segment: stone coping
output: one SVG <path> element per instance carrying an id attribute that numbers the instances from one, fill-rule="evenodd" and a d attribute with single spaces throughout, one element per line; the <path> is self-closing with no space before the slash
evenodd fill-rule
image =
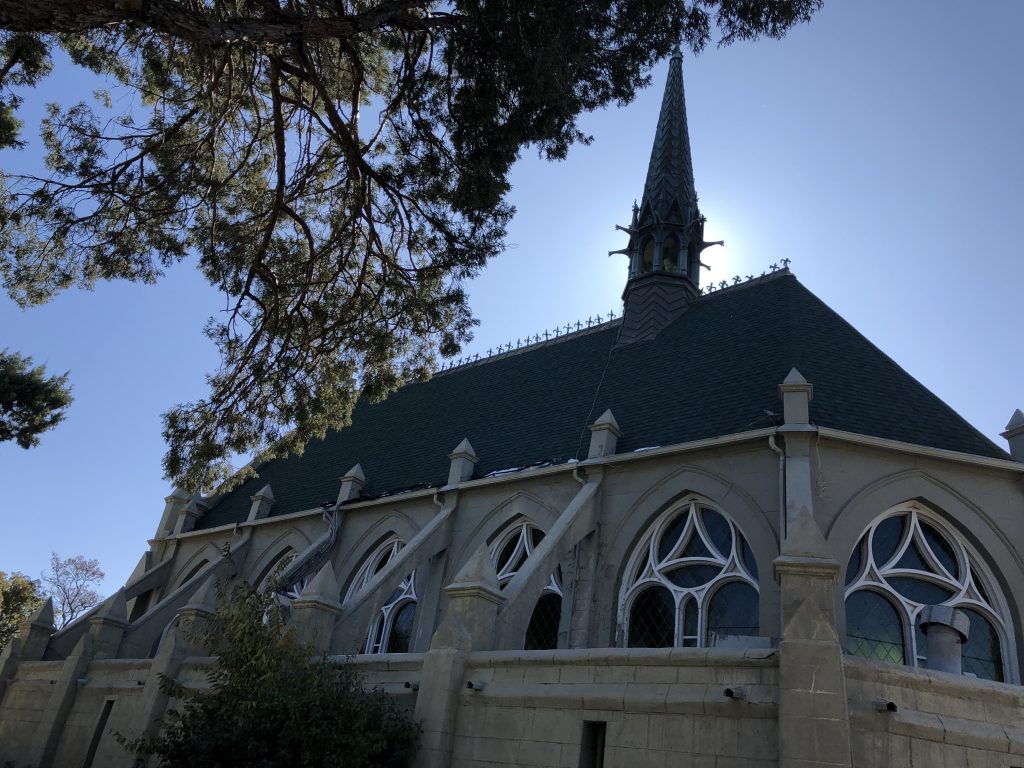
<path id="1" fill-rule="evenodd" d="M 477 652 L 469 655 L 467 666 L 472 668 L 535 665 L 591 665 L 600 666 L 621 665 L 644 666 L 688 666 L 733 667 L 738 666 L 777 667 L 777 652 L 773 649 L 756 649 L 650 648 L 596 648 L 547 651 L 524 651 L 518 650 Z"/>
<path id="2" fill-rule="evenodd" d="M 147 670 L 152 666 L 152 659 L 99 659 L 90 661 L 89 669 L 99 672 L 104 671 Z"/>
<path id="3" fill-rule="evenodd" d="M 367 654 L 355 656 L 328 656 L 329 660 L 336 663 L 349 664 L 361 670 L 386 671 L 419 671 L 422 667 L 425 654 L 421 653 L 393 653 L 391 654 Z"/>
<path id="4" fill-rule="evenodd" d="M 1015 708 L 1024 708 L 1024 687 L 1009 683 L 1002 683 L 932 670 L 924 670 L 845 655 L 843 659 L 846 678 L 862 682 L 921 690 L 925 690 L 930 693 L 962 698 L 974 698 L 983 697 L 991 703 Z"/>
<path id="5" fill-rule="evenodd" d="M 48 675 L 55 671 L 59 671 L 63 666 L 64 660 L 26 661 L 19 662 L 17 669 L 17 674 L 18 678 L 27 678 L 36 675 Z"/>

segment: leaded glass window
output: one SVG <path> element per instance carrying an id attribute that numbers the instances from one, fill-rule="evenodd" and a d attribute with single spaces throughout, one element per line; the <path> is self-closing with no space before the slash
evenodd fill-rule
<path id="1" fill-rule="evenodd" d="M 756 565 L 745 538 L 731 520 L 704 500 L 694 497 L 662 514 L 652 525 L 630 557 L 620 598 L 619 614 L 626 645 L 630 647 L 709 646 L 726 636 L 759 634 L 759 596 Z"/>
<path id="2" fill-rule="evenodd" d="M 408 651 L 412 635 L 417 599 L 415 584 L 415 571 L 412 571 L 400 584 L 389 597 L 380 611 L 370 630 L 365 649 L 366 654 L 389 653 L 403 653 Z"/>
<path id="3" fill-rule="evenodd" d="M 927 640 L 920 628 L 920 615 L 926 605 L 949 605 L 965 611 L 971 620 L 970 636 L 962 651 L 964 672 L 1001 682 L 1006 676 L 1003 647 L 1008 636 L 1003 606 L 992 601 L 988 595 L 998 595 L 995 582 L 974 549 L 939 518 L 919 504 L 911 503 L 889 511 L 870 525 L 852 552 L 846 571 L 846 604 L 847 648 L 852 655 L 927 668 Z"/>
<path id="4" fill-rule="evenodd" d="M 496 570 L 500 588 L 504 589 L 519 572 L 545 536 L 545 532 L 529 521 L 521 520 L 506 530 L 495 540 L 490 549 L 490 556 Z M 524 650 L 553 649 L 557 647 L 557 637 L 561 614 L 562 597 L 561 568 L 556 567 L 536 604 L 526 631 Z"/>
<path id="5" fill-rule="evenodd" d="M 347 603 L 358 593 L 379 573 L 385 568 L 404 546 L 404 542 L 396 535 L 391 535 L 383 541 L 365 558 L 356 575 L 352 580 L 346 593 L 343 603 Z"/>
<path id="6" fill-rule="evenodd" d="M 544 592 L 537 601 L 527 628 L 524 645 L 524 650 L 548 650 L 557 648 L 558 630 L 561 616 L 562 600 L 561 596 L 550 592 Z"/>
<path id="7" fill-rule="evenodd" d="M 496 570 L 500 588 L 504 589 L 518 573 L 536 548 L 545 537 L 545 532 L 529 521 L 519 521 L 501 534 L 490 547 L 490 556 Z M 561 580 L 561 569 L 557 566 L 543 592 L 552 593 L 560 597 L 562 593 Z"/>

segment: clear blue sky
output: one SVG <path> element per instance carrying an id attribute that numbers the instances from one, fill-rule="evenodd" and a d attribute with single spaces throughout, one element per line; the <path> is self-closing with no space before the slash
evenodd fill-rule
<path id="1" fill-rule="evenodd" d="M 967 6 L 958 0 L 828 0 L 819 16 L 784 40 L 745 44 L 684 58 L 684 69 L 695 175 L 709 239 L 725 238 L 727 247 L 704 252 L 714 280 L 759 273 L 786 256 L 802 282 L 996 443 L 1014 407 L 1024 407 L 1024 269 L 1020 235 L 1024 212 L 1024 2 L 991 0 Z M 223 302 L 188 265 L 178 265 L 156 286 L 106 284 L 89 293 L 69 292 L 47 306 L 24 312 L 0 297 L 0 345 L 31 355 L 57 373 L 70 369 L 76 398 L 67 421 L 30 451 L 0 444 L 0 569 L 38 575 L 52 551 L 97 557 L 109 576 L 102 588 L 108 594 L 125 581 L 153 534 L 170 487 L 161 477 L 160 413 L 173 404 L 202 396 L 205 375 L 218 361 L 200 329 Z M 470 353 L 620 307 L 625 258 L 605 256 L 626 242 L 612 227 L 628 222 L 631 204 L 642 190 L 666 69 L 662 63 L 651 87 L 630 106 L 590 115 L 583 124 L 596 140 L 555 165 L 526 156 L 514 170 L 513 201 L 518 209 L 506 252 L 469 286 L 472 305 L 481 323 Z M 78 100 L 83 84 L 64 70 L 39 92 L 40 100 Z M 25 160 L 3 152 L 0 160 L 8 169 Z M 28 153 L 39 150 L 30 124 Z"/>

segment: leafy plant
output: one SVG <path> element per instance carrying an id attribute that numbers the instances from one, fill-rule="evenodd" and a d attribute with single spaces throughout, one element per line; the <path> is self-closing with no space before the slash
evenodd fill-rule
<path id="1" fill-rule="evenodd" d="M 216 657 L 207 675 L 209 690 L 193 690 L 165 677 L 161 681 L 162 690 L 181 702 L 181 708 L 169 710 L 160 735 L 133 741 L 121 737 L 121 741 L 138 754 L 154 756 L 163 768 L 342 768 L 400 768 L 410 764 L 418 745 L 419 727 L 382 691 L 364 691 L 359 676 L 349 664 L 338 664 L 325 657 L 312 660 L 293 630 L 284 625 L 273 594 L 259 594 L 248 585 L 237 581 L 219 586 L 216 615 L 194 630 L 192 639 Z"/>

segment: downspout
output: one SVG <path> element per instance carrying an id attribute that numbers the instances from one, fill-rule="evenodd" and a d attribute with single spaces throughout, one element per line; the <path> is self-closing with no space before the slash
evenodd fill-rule
<path id="1" fill-rule="evenodd" d="M 779 516 L 779 543 L 780 551 L 786 536 L 786 518 L 785 495 L 785 452 L 777 446 L 775 439 L 775 434 L 768 435 L 768 442 L 770 449 L 778 455 L 778 494 Z"/>

